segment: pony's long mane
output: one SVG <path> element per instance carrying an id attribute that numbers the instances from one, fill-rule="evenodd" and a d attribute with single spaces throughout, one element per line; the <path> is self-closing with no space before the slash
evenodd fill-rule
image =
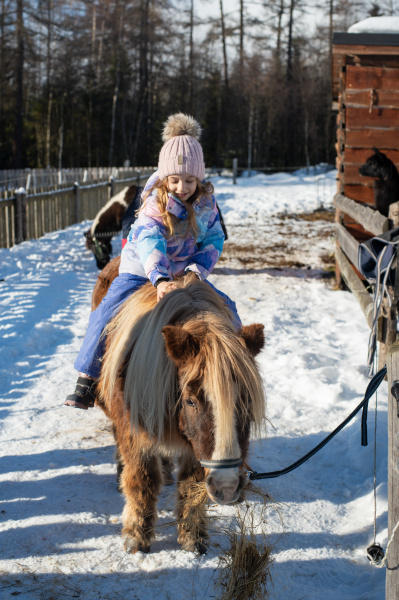
<path id="1" fill-rule="evenodd" d="M 150 435 L 163 436 L 165 416 L 172 416 L 179 399 L 180 392 L 192 381 L 202 380 L 204 389 L 213 406 L 216 417 L 226 438 L 223 445 L 230 446 L 232 431 L 232 421 L 237 397 L 241 398 L 243 410 L 250 410 L 255 424 L 259 425 L 264 416 L 265 399 L 262 381 L 254 360 L 234 327 L 231 313 L 221 298 L 208 285 L 189 276 L 179 283 L 179 288 L 165 295 L 161 302 L 157 303 L 156 289 L 149 283 L 130 297 L 110 324 L 107 331 L 109 338 L 101 374 L 100 389 L 105 402 L 110 402 L 117 377 L 123 368 L 125 379 L 124 392 L 126 405 L 129 410 L 133 426 L 142 425 Z M 200 341 L 200 352 L 189 364 L 185 365 L 178 389 L 177 368 L 167 354 L 162 333 L 163 326 L 180 324 Z"/>

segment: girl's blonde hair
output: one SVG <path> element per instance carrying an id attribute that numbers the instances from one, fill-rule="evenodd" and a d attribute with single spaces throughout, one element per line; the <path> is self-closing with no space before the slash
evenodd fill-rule
<path id="1" fill-rule="evenodd" d="M 170 193 L 167 186 L 167 177 L 163 180 L 158 180 L 148 191 L 143 198 L 141 207 L 138 212 L 142 210 L 149 195 L 155 190 L 158 192 L 156 197 L 161 213 L 163 223 L 167 230 L 167 237 L 184 237 L 190 229 L 196 239 L 198 232 L 194 209 L 192 205 L 195 201 L 204 198 L 208 198 L 214 194 L 214 186 L 208 181 L 203 183 L 197 178 L 197 188 L 193 195 L 187 201 L 179 200 L 187 211 L 188 218 L 182 223 L 180 219 L 166 210 L 167 205 L 169 200 L 168 195 Z"/>

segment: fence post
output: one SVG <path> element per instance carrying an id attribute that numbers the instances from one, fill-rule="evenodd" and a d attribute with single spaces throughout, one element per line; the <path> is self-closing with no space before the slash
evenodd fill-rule
<path id="1" fill-rule="evenodd" d="M 392 532 L 399 519 L 399 403 L 391 392 L 393 386 L 397 381 L 399 387 L 399 340 L 390 346 L 387 355 L 388 385 L 388 496 L 388 540 L 391 538 Z M 399 597 L 399 531 L 397 531 L 390 545 L 387 557 L 386 582 L 386 600 L 397 600 Z"/>
<path id="2" fill-rule="evenodd" d="M 79 223 L 81 219 L 80 206 L 80 187 L 78 182 L 74 182 L 74 186 L 75 206 L 75 223 Z"/>
<path id="3" fill-rule="evenodd" d="M 396 341 L 397 335 L 397 328 L 398 310 L 397 308 L 398 298 L 393 296 L 398 292 L 396 283 L 390 290 L 392 300 L 390 303 L 386 297 L 384 297 L 382 302 L 381 313 L 383 316 L 381 320 L 381 329 L 382 335 L 379 352 L 378 369 L 382 368 L 386 363 L 387 352 L 390 345 Z M 393 227 L 399 227 L 399 201 L 390 205 L 389 210 L 389 218 Z"/>
<path id="4" fill-rule="evenodd" d="M 15 243 L 17 244 L 27 239 L 27 226 L 26 203 L 26 192 L 24 188 L 20 188 L 15 191 L 15 219 L 14 223 L 15 233 Z"/>
<path id="5" fill-rule="evenodd" d="M 110 189 L 109 195 L 110 193 L 109 198 L 112 198 L 114 195 L 114 177 L 111 175 L 109 178 L 109 191 Z"/>
<path id="6" fill-rule="evenodd" d="M 237 168 L 238 160 L 237 158 L 233 158 L 233 184 L 236 184 L 237 172 Z"/>
<path id="7" fill-rule="evenodd" d="M 141 171 L 142 170 L 137 170 L 137 186 L 140 187 Z"/>

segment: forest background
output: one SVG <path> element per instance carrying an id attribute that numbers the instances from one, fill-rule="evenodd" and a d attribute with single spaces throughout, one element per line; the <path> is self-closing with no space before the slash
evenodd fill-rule
<path id="1" fill-rule="evenodd" d="M 207 167 L 230 167 L 233 156 L 237 158 L 241 167 L 278 169 L 334 161 L 335 115 L 332 110 L 331 85 L 331 40 L 333 31 L 346 31 L 350 25 L 369 16 L 394 15 L 394 0 L 382 0 L 378 3 L 352 0 L 192 0 L 0 0 L 0 169 L 43 168 L 50 166 L 60 168 L 107 166 L 148 166 L 156 164 L 161 142 L 162 123 L 171 112 L 181 111 L 193 114 L 204 127 L 202 141 Z"/>

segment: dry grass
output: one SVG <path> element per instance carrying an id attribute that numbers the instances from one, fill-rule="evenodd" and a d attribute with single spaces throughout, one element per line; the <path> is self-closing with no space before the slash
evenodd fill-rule
<path id="1" fill-rule="evenodd" d="M 218 600 L 249 600 L 266 599 L 268 596 L 270 576 L 271 558 L 271 550 L 267 544 L 259 541 L 259 536 L 248 530 L 247 515 L 239 521 L 239 528 L 237 532 L 228 532 L 230 547 L 221 554 L 219 561 L 219 577 L 217 585 L 222 592 Z M 253 518 L 250 514 L 249 519 Z"/>
<path id="2" fill-rule="evenodd" d="M 194 509 L 201 505 L 205 503 L 208 497 L 206 490 L 204 481 L 199 482 L 187 481 L 181 481 L 179 484 L 179 491 L 181 495 L 192 507 Z"/>
<path id="3" fill-rule="evenodd" d="M 292 218 L 297 220 L 314 221 L 321 221 L 334 222 L 335 218 L 335 210 L 322 209 L 318 209 L 310 213 L 302 213 L 285 215 L 280 218 L 288 219 Z"/>
<path id="4" fill-rule="evenodd" d="M 255 485 L 248 480 L 242 491 L 240 502 L 235 508 L 235 516 L 227 517 L 228 525 L 220 526 L 220 515 L 206 513 L 209 529 L 215 534 L 222 534 L 226 540 L 225 548 L 219 556 L 219 564 L 214 576 L 215 586 L 214 591 L 216 600 L 267 600 L 271 584 L 272 550 L 268 542 L 266 531 L 266 512 L 271 508 L 276 509 L 281 518 L 280 508 L 262 488 Z M 190 510 L 184 519 L 186 526 L 191 529 L 197 527 L 197 514 L 198 508 L 204 505 L 208 500 L 204 482 L 187 482 L 179 483 L 180 492 L 190 506 Z M 177 522 L 166 522 L 161 527 L 169 526 Z M 214 547 L 221 548 L 216 543 Z M 222 520 L 226 524 L 226 517 Z"/>
<path id="5" fill-rule="evenodd" d="M 229 542 L 229 547 L 220 554 L 216 587 L 220 593 L 217 600 L 263 600 L 268 597 L 271 581 L 272 551 L 265 532 L 266 512 L 273 504 L 271 497 L 261 488 L 254 485 L 249 480 L 243 490 L 243 503 L 237 507 L 234 521 L 229 529 L 225 533 Z M 247 502 L 250 496 L 255 502 Z"/>

